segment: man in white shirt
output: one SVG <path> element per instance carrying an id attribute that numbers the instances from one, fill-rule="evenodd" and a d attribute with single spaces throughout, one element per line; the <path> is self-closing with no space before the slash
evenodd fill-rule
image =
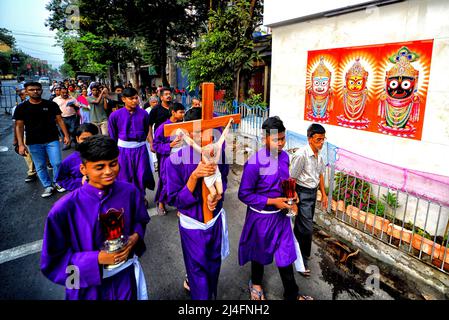
<path id="1" fill-rule="evenodd" d="M 75 135 L 76 130 L 79 125 L 79 120 L 77 116 L 77 108 L 80 106 L 77 100 L 70 96 L 67 88 L 63 87 L 61 89 L 61 95 L 53 99 L 54 102 L 58 104 L 60 109 L 62 113 L 61 115 L 64 122 L 70 135 L 71 139 L 71 143 L 63 147 L 63 150 L 67 150 L 71 148 L 71 144 L 72 142 L 76 144 L 76 140 Z"/>
<path id="2" fill-rule="evenodd" d="M 324 127 L 319 124 L 314 123 L 307 129 L 308 144 L 297 151 L 291 161 L 290 176 L 296 179 L 297 184 L 296 189 L 300 201 L 298 205 L 299 210 L 295 220 L 294 232 L 300 246 L 306 271 L 301 274 L 305 276 L 310 276 L 310 270 L 308 266 L 308 260 L 310 259 L 313 229 L 313 219 L 318 187 L 322 195 L 322 206 L 327 209 L 328 199 L 325 190 L 324 176 L 325 164 L 320 152 L 326 140 Z"/>

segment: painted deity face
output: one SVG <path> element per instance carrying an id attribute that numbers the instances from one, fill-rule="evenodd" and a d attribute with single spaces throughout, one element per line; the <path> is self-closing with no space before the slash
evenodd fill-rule
<path id="1" fill-rule="evenodd" d="M 314 77 L 312 83 L 312 90 L 317 94 L 324 94 L 328 92 L 330 85 L 330 79 L 327 77 Z"/>
<path id="2" fill-rule="evenodd" d="M 398 76 L 400 77 L 391 77 L 387 78 L 387 83 L 386 87 L 388 95 L 392 98 L 397 99 L 403 99 L 409 97 L 413 92 L 415 87 L 416 79 L 412 77 L 404 77 Z"/>
<path id="3" fill-rule="evenodd" d="M 360 76 L 348 76 L 346 80 L 346 86 L 348 90 L 353 91 L 361 91 L 365 88 L 366 82 L 367 81 Z"/>

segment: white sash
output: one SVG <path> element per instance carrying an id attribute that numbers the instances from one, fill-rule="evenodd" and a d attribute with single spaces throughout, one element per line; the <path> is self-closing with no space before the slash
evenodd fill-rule
<path id="1" fill-rule="evenodd" d="M 147 141 L 146 140 L 145 144 L 148 152 L 150 164 L 151 169 L 154 174 L 155 170 L 154 163 L 155 162 L 153 157 L 154 157 L 152 150 L 151 152 L 151 147 L 149 142 Z"/>
<path id="2" fill-rule="evenodd" d="M 229 242 L 229 238 L 227 224 L 226 213 L 223 207 L 218 215 L 208 222 L 204 223 L 198 221 L 179 212 L 180 224 L 183 228 L 187 229 L 196 230 L 207 230 L 213 226 L 221 215 L 222 221 L 222 235 L 221 252 L 222 262 L 230 253 Z"/>
<path id="3" fill-rule="evenodd" d="M 300 249 L 299 244 L 293 232 L 294 227 L 293 218 L 292 216 L 289 220 L 290 220 L 290 224 L 292 229 L 295 251 L 297 255 L 297 258 L 294 263 L 296 271 L 301 272 L 305 272 L 305 268 L 302 256 Z M 250 209 L 256 212 L 263 214 L 273 214 L 281 211 L 282 210 L 268 211 L 254 209 L 253 207 L 250 207 Z"/>
<path id="4" fill-rule="evenodd" d="M 258 213 L 265 214 L 272 214 L 277 213 L 281 211 L 280 209 L 272 211 L 258 210 L 252 207 L 250 207 L 250 209 Z"/>
<path id="5" fill-rule="evenodd" d="M 118 140 L 118 146 L 124 148 L 138 148 L 144 145 L 145 145 L 146 142 L 144 141 L 140 142 L 134 141 L 126 141 L 119 139 Z"/>
<path id="6" fill-rule="evenodd" d="M 292 230 L 294 243 L 295 247 L 295 251 L 297 255 L 297 258 L 294 263 L 296 271 L 300 272 L 304 272 L 306 271 L 303 260 L 302 255 L 299 244 L 297 240 L 293 230 L 294 228 L 294 221 L 293 217 L 290 217 L 290 222 Z"/>
<path id="7" fill-rule="evenodd" d="M 103 267 L 103 277 L 104 279 L 115 275 L 132 265 L 134 265 L 134 272 L 136 281 L 137 289 L 137 300 L 148 300 L 148 296 L 146 283 L 144 273 L 137 256 L 135 254 L 132 259 L 129 259 L 124 263 L 115 269 L 109 270 Z"/>

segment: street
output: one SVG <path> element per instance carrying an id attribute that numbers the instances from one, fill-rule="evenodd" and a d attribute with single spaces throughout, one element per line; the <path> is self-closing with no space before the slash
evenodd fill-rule
<path id="1" fill-rule="evenodd" d="M 8 151 L 0 153 L 0 177 L 1 181 L 0 200 L 1 205 L 0 228 L 0 278 L 2 282 L 0 289 L 0 299 L 29 300 L 64 300 L 64 288 L 52 283 L 43 276 L 39 269 L 41 243 L 46 216 L 53 203 L 65 194 L 56 194 L 46 199 L 41 198 L 42 188 L 39 181 L 25 184 L 26 170 L 25 162 L 12 150 L 12 126 L 11 115 L 0 114 L 0 146 L 8 146 Z M 152 219 L 148 225 L 145 240 L 148 249 L 141 259 L 151 300 L 185 300 L 189 298 L 182 285 L 185 273 L 178 228 L 178 219 L 174 210 L 169 211 L 166 216 L 155 216 L 154 191 L 146 193 L 151 207 L 148 211 Z M 359 283 L 349 274 L 344 274 L 329 257 L 325 248 L 313 243 L 311 264 L 312 276 L 308 279 L 296 274 L 296 278 L 301 294 L 311 295 L 316 299 L 392 299 L 391 295 L 382 290 L 369 291 L 363 288 L 363 284 Z M 234 165 L 231 169 L 225 204 L 225 208 L 228 214 L 228 222 L 231 250 L 230 256 L 223 262 L 218 289 L 218 300 L 247 300 L 249 296 L 247 287 L 250 274 L 250 265 L 239 266 L 237 256 L 239 240 L 247 208 L 238 200 L 237 195 L 242 167 Z M 283 288 L 276 266 L 273 264 L 266 267 L 264 279 L 267 299 L 274 300 L 282 299 Z M 62 153 L 64 158 L 73 151 L 69 150 Z M 49 96 L 47 87 L 43 97 Z"/>

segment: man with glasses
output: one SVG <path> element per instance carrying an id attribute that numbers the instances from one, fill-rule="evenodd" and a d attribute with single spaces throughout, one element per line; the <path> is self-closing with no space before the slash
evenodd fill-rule
<path id="1" fill-rule="evenodd" d="M 36 168 L 37 174 L 45 190 L 41 196 L 44 198 L 49 197 L 54 193 L 55 189 L 59 192 L 67 191 L 56 183 L 57 174 L 62 161 L 62 157 L 59 142 L 57 124 L 60 127 L 64 135 L 64 143 L 69 145 L 70 141 L 69 134 L 61 116 L 61 111 L 58 105 L 54 102 L 42 99 L 42 85 L 37 82 L 30 82 L 25 84 L 25 89 L 30 98 L 29 100 L 17 106 L 14 115 L 16 122 L 16 131 L 18 143 L 18 151 L 20 155 L 24 156 L 29 152 L 31 155 Z M 46 161 L 47 155 L 53 168 L 53 182 L 50 178 L 47 170 Z M 26 132 L 27 147 L 24 143 L 24 132 Z"/>
<path id="2" fill-rule="evenodd" d="M 308 264 L 310 258 L 313 230 L 313 219 L 318 187 L 322 195 L 322 204 L 323 208 L 327 209 L 328 199 L 325 190 L 324 178 L 325 164 L 320 152 L 326 140 L 325 133 L 325 128 L 319 124 L 314 123 L 307 129 L 308 144 L 296 152 L 291 162 L 290 172 L 290 176 L 297 180 L 296 191 L 299 197 L 298 214 L 295 219 L 294 233 L 299 243 L 306 271 L 300 273 L 304 276 L 310 276 L 310 270 Z"/>

